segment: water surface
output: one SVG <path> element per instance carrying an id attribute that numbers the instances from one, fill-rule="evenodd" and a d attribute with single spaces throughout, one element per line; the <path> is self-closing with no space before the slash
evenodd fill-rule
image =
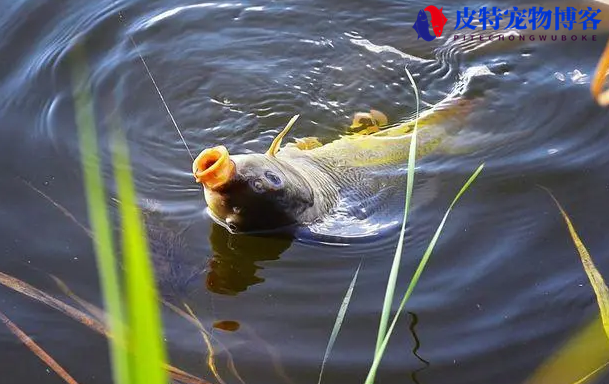
<path id="1" fill-rule="evenodd" d="M 285 1 L 281 2 L 95 1 L 4 1 L 0 27 L 3 37 L 0 43 L 0 159 L 3 169 L 0 181 L 0 269 L 65 299 L 47 274 L 55 274 L 86 299 L 100 303 L 93 248 L 87 234 L 23 182 L 27 180 L 87 224 L 75 122 L 70 68 L 75 38 L 85 43 L 97 124 L 107 161 L 109 132 L 118 125 L 127 132 L 142 205 L 159 209 L 150 224 L 164 233 L 154 240 L 159 283 L 166 298 L 189 303 L 206 326 L 218 320 L 238 321 L 242 327 L 236 332 L 213 331 L 234 358 L 236 367 L 246 383 L 314 383 L 339 304 L 360 261 L 363 266 L 343 329 L 326 369 L 325 382 L 362 383 L 371 362 L 382 299 L 396 241 L 396 233 L 352 244 L 333 245 L 230 235 L 207 217 L 202 194 L 190 175 L 191 161 L 138 55 L 144 57 L 192 152 L 223 143 L 231 153 L 263 152 L 292 115 L 301 113 L 295 135 L 338 138 L 355 112 L 374 108 L 384 111 L 393 122 L 408 118 L 415 112 L 415 98 L 403 67 L 407 64 L 420 88 L 423 107 L 433 105 L 460 86 L 483 102 L 470 114 L 465 141 L 477 144 L 465 154 L 434 154 L 419 164 L 419 173 L 434 183 L 415 191 L 415 209 L 407 234 L 399 288 L 401 293 L 450 201 L 471 172 L 482 162 L 487 163 L 483 174 L 457 205 L 383 360 L 378 383 L 521 383 L 568 335 L 595 315 L 598 307 L 558 211 L 538 183 L 552 189 L 572 217 L 601 271 L 608 274 L 606 229 L 609 225 L 607 111 L 595 105 L 589 95 L 589 79 L 609 34 L 598 31 L 596 42 L 506 42 L 491 45 L 451 44 L 456 11 L 478 3 L 444 3 L 444 13 L 450 16 L 442 37 L 431 42 L 417 40 L 412 24 L 426 3 L 394 1 Z M 72 321 L 24 297 L 2 289 L 0 308 L 83 383 L 109 383 L 110 373 L 105 340 Z M 204 362 L 205 347 L 195 328 L 168 311 L 164 318 L 173 364 L 211 380 Z M 6 331 L 0 331 L 3 383 L 62 382 Z M 226 367 L 227 352 L 218 353 L 218 367 L 227 384 L 239 382 Z M 110 194 L 114 194 L 110 167 L 104 168 Z"/>

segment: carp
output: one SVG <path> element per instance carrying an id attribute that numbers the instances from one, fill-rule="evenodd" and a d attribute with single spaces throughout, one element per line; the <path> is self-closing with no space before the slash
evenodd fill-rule
<path id="1" fill-rule="evenodd" d="M 351 133 L 322 145 L 317 138 L 300 139 L 281 147 L 281 142 L 299 116 L 294 117 L 273 141 L 266 153 L 230 155 L 225 146 L 217 146 L 203 150 L 194 161 L 192 169 L 196 182 L 202 184 L 209 212 L 212 219 L 233 233 L 285 232 L 292 233 L 294 229 L 319 225 L 328 217 L 340 215 L 345 227 L 357 220 L 365 220 L 378 210 L 387 208 L 386 197 L 404 189 L 405 170 L 412 133 L 415 123 L 414 119 L 376 130 L 377 119 L 384 125 L 387 119 L 379 112 L 373 110 L 371 114 L 356 114 L 354 125 L 366 117 L 373 117 L 364 128 L 365 133 Z M 417 159 L 450 148 L 450 136 L 462 128 L 467 110 L 471 108 L 471 100 L 449 97 L 424 112 L 418 117 Z"/>

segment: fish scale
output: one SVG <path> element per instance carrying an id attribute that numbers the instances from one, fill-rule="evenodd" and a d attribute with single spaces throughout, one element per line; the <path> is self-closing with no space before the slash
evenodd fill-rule
<path id="1" fill-rule="evenodd" d="M 277 155 L 278 159 L 291 163 L 304 174 L 316 187 L 315 191 L 323 205 L 320 210 L 328 215 L 336 213 L 337 207 L 360 219 L 384 209 L 388 209 L 387 198 L 400 193 L 404 188 L 396 188 L 403 185 L 406 175 L 405 169 L 415 121 L 408 121 L 369 135 L 353 135 L 345 136 L 317 148 L 302 150 L 290 145 L 283 147 Z M 422 114 L 418 120 L 417 160 L 439 149 L 449 135 L 463 126 L 464 112 L 470 108 L 470 102 L 460 99 L 454 99 L 441 103 Z"/>

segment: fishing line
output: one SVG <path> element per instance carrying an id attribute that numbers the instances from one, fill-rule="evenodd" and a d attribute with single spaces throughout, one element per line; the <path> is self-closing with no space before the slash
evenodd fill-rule
<path id="1" fill-rule="evenodd" d="M 180 128 L 178 127 L 177 123 L 166 102 L 146 62 L 141 53 L 137 44 L 131 35 L 128 36 L 145 69 L 151 81 L 154 86 L 159 97 L 162 102 L 174 126 L 186 149 L 193 162 L 194 162 L 194 157 L 187 144 L 184 137 L 181 132 Z M 124 18 L 122 12 L 119 12 L 119 20 L 124 23 Z"/>
<path id="2" fill-rule="evenodd" d="M 158 86 L 153 76 L 151 71 L 148 66 L 139 49 L 139 47 L 131 35 L 128 36 L 134 48 L 146 70 L 147 73 L 156 90 L 156 91 L 168 114 L 192 161 L 194 162 L 194 157 L 187 144 L 185 139 L 180 130 L 174 117 L 169 108 L 167 103 Z M 210 294 L 211 313 L 215 318 L 215 307 L 213 294 Z M 120 10 L 118 13 L 119 21 L 124 24 L 125 20 L 123 13 Z M 212 257 L 210 254 L 207 259 L 208 265 Z M 212 326 L 211 332 L 211 336 L 214 337 L 214 329 Z"/>

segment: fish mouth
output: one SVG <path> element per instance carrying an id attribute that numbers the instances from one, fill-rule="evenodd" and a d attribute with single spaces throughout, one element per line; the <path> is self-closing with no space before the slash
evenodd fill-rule
<path id="1" fill-rule="evenodd" d="M 216 146 L 202 151 L 193 162 L 193 174 L 197 183 L 201 183 L 206 188 L 213 190 L 220 188 L 228 183 L 235 174 L 235 164 L 230 158 L 228 150 L 223 146 Z"/>
<path id="2" fill-rule="evenodd" d="M 229 225 L 225 220 L 220 217 L 209 207 L 207 207 L 206 212 L 209 217 L 217 224 L 226 229 L 229 233 L 234 234 L 238 234 L 240 233 L 236 227 L 230 226 Z"/>
<path id="3" fill-rule="evenodd" d="M 222 227 L 232 235 L 249 235 L 272 236 L 284 236 L 293 234 L 298 226 L 295 224 L 289 224 L 275 228 L 271 229 L 252 229 L 244 230 L 236 226 L 232 225 L 224 219 L 217 215 L 211 208 L 207 207 L 205 211 L 210 218 L 217 224 Z"/>

